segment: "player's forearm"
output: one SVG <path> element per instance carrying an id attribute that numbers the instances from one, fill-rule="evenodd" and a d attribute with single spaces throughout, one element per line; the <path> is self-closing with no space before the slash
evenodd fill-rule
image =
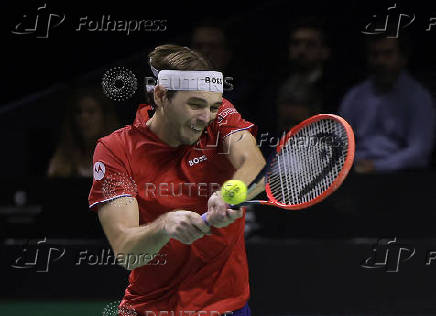
<path id="1" fill-rule="evenodd" d="M 128 228 L 124 232 L 123 237 L 120 241 L 116 251 L 118 255 L 122 254 L 125 259 L 121 265 L 125 267 L 126 269 L 131 270 L 144 265 L 151 261 L 164 245 L 168 243 L 170 239 L 164 229 L 164 214 L 153 222 L 143 226 Z"/>
<path id="2" fill-rule="evenodd" d="M 243 160 L 241 165 L 234 174 L 233 179 L 241 180 L 248 186 L 255 178 L 255 177 L 262 169 L 265 166 L 266 162 L 260 151 L 258 152 L 254 151 L 251 155 L 247 155 Z M 253 190 L 247 193 L 247 201 L 253 198 L 261 192 L 265 190 L 265 186 L 263 180 Z"/>
<path id="3" fill-rule="evenodd" d="M 256 143 L 256 139 L 247 131 L 241 131 L 227 137 L 224 142 L 224 148 L 229 154 L 229 159 L 233 166 L 236 170 L 233 176 L 234 179 L 243 181 L 247 186 L 254 180 L 256 176 L 262 169 L 265 166 L 266 162 Z M 265 189 L 263 182 L 259 185 L 257 185 L 255 189 L 247 194 L 247 199 L 250 199 L 254 197 Z"/>

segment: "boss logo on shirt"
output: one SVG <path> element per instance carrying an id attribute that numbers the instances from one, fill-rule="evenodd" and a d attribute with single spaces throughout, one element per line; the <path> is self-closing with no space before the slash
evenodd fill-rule
<path id="1" fill-rule="evenodd" d="M 104 163 L 100 162 L 96 162 L 93 167 L 93 175 L 95 180 L 99 180 L 103 179 L 105 172 L 105 167 Z"/>
<path id="2" fill-rule="evenodd" d="M 207 158 L 205 155 L 203 155 L 200 157 L 193 158 L 193 159 L 188 161 L 190 167 L 191 166 L 192 166 L 199 163 L 204 161 L 208 159 Z"/>

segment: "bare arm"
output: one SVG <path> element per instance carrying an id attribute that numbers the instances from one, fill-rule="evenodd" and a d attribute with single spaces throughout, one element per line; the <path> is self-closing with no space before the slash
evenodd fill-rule
<path id="1" fill-rule="evenodd" d="M 249 131 L 243 130 L 226 137 L 224 143 L 224 148 L 229 154 L 229 159 L 236 170 L 233 179 L 243 180 L 247 186 L 252 182 L 265 165 L 266 162 L 260 150 L 256 144 L 256 140 Z M 256 187 L 254 191 L 249 193 L 247 197 L 248 201 L 264 190 L 264 185 Z"/>
<path id="2" fill-rule="evenodd" d="M 105 204 L 100 207 L 98 213 L 99 219 L 107 238 L 113 249 L 115 255 L 129 256 L 132 260 L 124 262 L 122 264 L 126 269 L 131 270 L 145 264 L 152 259 L 151 256 L 158 253 L 163 246 L 168 243 L 171 238 L 176 239 L 185 244 L 190 244 L 207 233 L 209 229 L 203 222 L 198 214 L 190 211 L 178 210 L 163 214 L 154 221 L 145 225 L 139 225 L 139 207 L 136 199 L 129 197 L 123 197 Z"/>
<path id="3" fill-rule="evenodd" d="M 244 130 L 233 134 L 224 139 L 224 152 L 228 153 L 228 158 L 236 170 L 232 178 L 243 181 L 248 186 L 262 169 L 266 163 L 265 159 L 256 144 L 256 140 L 248 131 Z M 224 227 L 232 223 L 243 215 L 242 210 L 235 210 L 227 209 L 227 205 L 222 199 L 219 193 L 215 193 L 210 198 L 208 202 L 208 213 L 207 217 L 208 221 L 211 225 L 219 228 Z M 261 192 L 265 189 L 263 182 L 247 195 L 247 200 L 251 199 Z"/>

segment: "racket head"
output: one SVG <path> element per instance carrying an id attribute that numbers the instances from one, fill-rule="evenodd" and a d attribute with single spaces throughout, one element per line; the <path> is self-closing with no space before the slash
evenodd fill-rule
<path id="1" fill-rule="evenodd" d="M 263 204 L 272 205 L 289 210 L 297 210 L 309 207 L 320 202 L 340 187 L 347 175 L 353 164 L 355 148 L 354 135 L 352 128 L 342 117 L 332 114 L 318 114 L 307 119 L 294 127 L 285 135 L 281 139 L 274 157 L 270 162 L 266 173 L 265 188 L 269 201 L 258 201 Z M 304 148 L 306 139 L 315 141 Z M 299 143 L 300 139 L 304 142 Z"/>

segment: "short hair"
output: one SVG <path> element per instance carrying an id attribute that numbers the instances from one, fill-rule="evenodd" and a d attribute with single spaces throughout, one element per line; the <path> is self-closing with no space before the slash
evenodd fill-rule
<path id="1" fill-rule="evenodd" d="M 411 56 L 412 52 L 412 41 L 411 36 L 409 32 L 404 32 L 403 30 L 399 36 L 395 38 L 393 37 L 388 37 L 388 35 L 384 34 L 380 34 L 368 35 L 366 39 L 366 47 L 369 48 L 369 46 L 381 40 L 383 40 L 389 38 L 397 41 L 397 45 L 400 52 L 405 58 L 409 58 Z"/>
<path id="2" fill-rule="evenodd" d="M 206 70 L 212 70 L 212 66 L 209 60 L 206 59 L 202 54 L 187 47 L 183 47 L 178 45 L 166 44 L 155 47 L 153 51 L 148 54 L 148 60 L 149 64 L 158 70 L 195 70 L 199 71 Z"/>
<path id="3" fill-rule="evenodd" d="M 207 18 L 194 23 L 192 26 L 191 35 L 193 35 L 194 31 L 200 28 L 212 28 L 220 30 L 223 36 L 223 44 L 225 48 L 230 49 L 235 45 L 232 41 L 231 32 L 227 23 L 226 25 L 222 20 L 211 18 Z"/>
<path id="4" fill-rule="evenodd" d="M 308 17 L 303 17 L 299 18 L 292 22 L 289 26 L 289 35 L 290 37 L 298 30 L 303 28 L 317 30 L 320 35 L 321 42 L 325 46 L 329 46 L 329 38 L 327 30 L 326 23 L 324 19 L 320 17 L 310 16 L 306 16 Z"/>
<path id="5" fill-rule="evenodd" d="M 162 70 L 191 70 L 196 71 L 213 70 L 211 62 L 204 56 L 202 54 L 187 47 L 171 44 L 166 44 L 158 46 L 148 54 L 148 64 L 159 71 Z M 146 99 L 155 109 L 154 99 L 151 95 L 151 93 L 146 93 Z M 165 93 L 169 99 L 173 98 L 177 91 L 173 90 L 169 90 Z"/>

